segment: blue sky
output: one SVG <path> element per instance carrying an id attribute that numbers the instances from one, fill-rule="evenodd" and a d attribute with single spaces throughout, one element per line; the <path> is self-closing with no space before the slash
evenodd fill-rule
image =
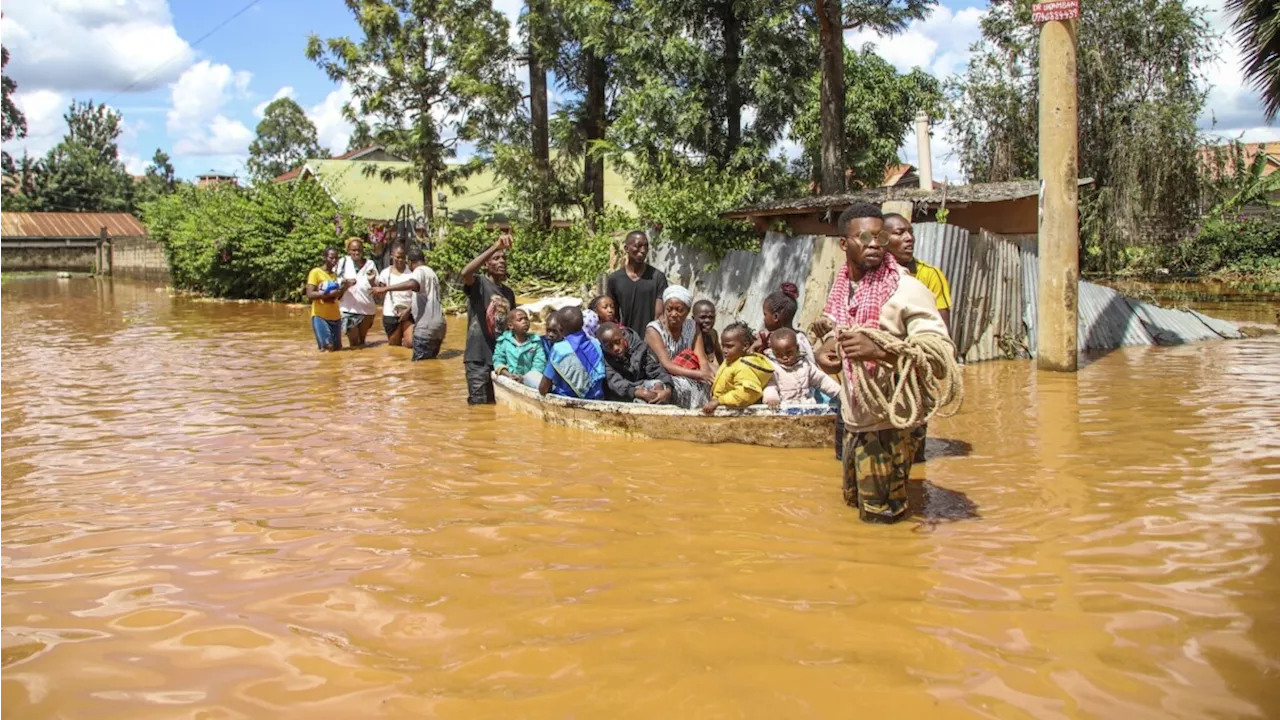
<path id="1" fill-rule="evenodd" d="M 126 122 L 121 154 L 132 172 L 141 172 L 157 147 L 171 155 L 180 177 L 188 178 L 210 169 L 241 174 L 262 106 L 277 96 L 292 96 L 315 122 L 322 143 L 338 154 L 345 149 L 350 130 L 339 112 L 348 95 L 302 55 L 310 33 L 326 37 L 358 33 L 349 11 L 340 0 L 259 0 L 236 18 L 226 22 L 250 0 L 8 0 L 0 23 L 0 37 L 12 56 L 6 72 L 18 82 L 17 101 L 27 115 L 30 137 L 4 144 L 8 152 L 43 154 L 61 138 L 66 128 L 61 116 L 72 99 L 103 101 L 120 110 Z M 857 47 L 870 41 L 884 57 L 904 71 L 917 65 L 942 78 L 964 69 L 970 45 L 979 38 L 978 21 L 986 3 L 949 0 L 902 35 L 888 40 L 864 33 L 847 33 L 846 42 Z M 1229 137 L 1242 136 L 1247 140 L 1280 140 L 1280 129 L 1265 126 L 1257 97 L 1241 83 L 1238 51 L 1226 41 L 1221 55 L 1205 72 L 1213 87 L 1201 128 Z M 935 176 L 957 180 L 960 174 L 950 150 L 945 126 L 935 128 L 933 144 Z M 1220 0 L 1194 0 L 1208 10 L 1210 23 L 1221 32 L 1230 26 Z M 514 20 L 521 0 L 495 0 L 495 5 Z M 906 162 L 916 161 L 915 143 L 904 140 L 901 155 Z M 795 146 L 784 142 L 777 152 L 793 155 Z M 223 22 L 227 25 L 200 39 Z"/>

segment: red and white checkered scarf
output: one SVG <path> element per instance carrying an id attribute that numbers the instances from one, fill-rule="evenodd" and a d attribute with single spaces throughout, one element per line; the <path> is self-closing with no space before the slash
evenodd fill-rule
<path id="1" fill-rule="evenodd" d="M 833 320 L 837 329 L 868 326 L 879 327 L 879 320 L 882 308 L 898 288 L 900 274 L 898 261 L 889 253 L 884 251 L 882 262 L 878 268 L 862 277 L 854 292 L 850 294 L 850 277 L 848 263 L 843 264 L 831 288 L 823 313 Z M 852 364 L 848 358 L 844 360 L 846 377 L 851 377 Z M 874 371 L 876 363 L 866 363 L 867 370 Z"/>

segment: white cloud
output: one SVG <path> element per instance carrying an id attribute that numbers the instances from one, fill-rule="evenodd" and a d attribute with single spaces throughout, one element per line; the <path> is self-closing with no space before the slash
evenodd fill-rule
<path id="1" fill-rule="evenodd" d="M 166 127 L 171 138 L 175 137 L 174 154 L 178 156 L 191 155 L 244 155 L 254 135 L 240 120 L 230 118 L 221 112 L 229 100 L 246 95 L 253 74 L 246 71 L 234 71 L 227 65 L 201 61 L 187 70 L 171 87 L 172 105 L 166 115 Z"/>
<path id="2" fill-rule="evenodd" d="M 121 152 L 120 159 L 125 166 L 127 172 L 133 175 L 140 175 L 144 174 L 149 161 L 130 153 Z"/>
<path id="3" fill-rule="evenodd" d="M 918 67 L 941 79 L 965 69 L 970 53 L 969 48 L 981 36 L 979 24 L 983 8 L 967 7 L 956 11 L 944 6 L 939 6 L 924 20 L 913 21 L 903 33 L 886 38 L 870 30 L 846 31 L 845 36 L 846 46 L 859 50 L 865 43 L 873 45 L 877 53 L 902 73 Z"/>
<path id="4" fill-rule="evenodd" d="M 294 88 L 290 86 L 283 86 L 275 93 L 271 99 L 259 103 L 253 110 L 253 115 L 260 120 L 264 117 L 266 107 L 272 102 L 283 98 L 296 99 L 296 92 Z"/>
<path id="5" fill-rule="evenodd" d="M 319 144 L 335 155 L 341 154 L 345 151 L 354 127 L 343 117 L 342 108 L 352 97 L 350 86 L 344 82 L 340 87 L 328 93 L 322 102 L 306 110 L 306 114 L 316 127 Z"/>
<path id="6" fill-rule="evenodd" d="M 1204 10 L 1211 29 L 1221 36 L 1221 41 L 1214 43 L 1219 55 L 1205 68 L 1206 79 L 1211 86 L 1204 110 L 1199 119 L 1199 128 L 1214 135 L 1232 139 L 1242 136 L 1245 141 L 1270 141 L 1280 138 L 1280 129 L 1267 127 L 1259 94 L 1250 86 L 1246 85 L 1242 70 L 1243 64 L 1241 51 L 1231 26 L 1235 16 L 1226 11 L 1224 0 L 1196 0 L 1189 4 Z"/>
<path id="7" fill-rule="evenodd" d="M 15 156 L 19 156 L 25 151 L 34 156 L 42 156 L 60 141 L 65 134 L 67 129 L 63 114 L 67 111 L 71 99 L 69 95 L 49 90 L 20 91 L 13 95 L 14 102 L 22 111 L 27 121 L 28 133 L 27 137 L 4 142 L 4 150 Z"/>
<path id="8" fill-rule="evenodd" d="M 5 72 L 16 80 L 20 88 L 67 91 L 90 90 L 151 90 L 173 80 L 192 62 L 193 50 L 175 31 L 167 0 L 33 0 L 6 3 L 0 29 L 11 58 Z"/>

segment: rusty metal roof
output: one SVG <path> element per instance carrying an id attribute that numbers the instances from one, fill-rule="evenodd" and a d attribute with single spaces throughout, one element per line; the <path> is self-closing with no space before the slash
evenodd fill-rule
<path id="1" fill-rule="evenodd" d="M 126 213 L 46 213 L 2 212 L 0 216 L 0 236 L 6 239 L 31 238 L 54 238 L 58 239 L 95 238 L 99 236 L 101 228 L 105 227 L 110 237 L 138 237 L 147 235 L 146 230 L 134 216 Z"/>

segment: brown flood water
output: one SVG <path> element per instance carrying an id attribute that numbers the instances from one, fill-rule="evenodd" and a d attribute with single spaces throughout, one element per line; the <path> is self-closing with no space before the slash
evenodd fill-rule
<path id="1" fill-rule="evenodd" d="M 835 718 L 1249 718 L 1280 714 L 1280 339 L 1113 351 L 1074 377 L 1039 374 L 1025 361 L 967 367 L 964 413 L 931 426 L 930 460 L 912 471 L 923 517 L 892 527 L 863 525 L 841 501 L 838 466 L 829 451 L 629 441 L 553 427 L 497 409 L 466 407 L 460 359 L 462 321 L 452 320 L 447 361 L 411 365 L 404 350 L 381 347 L 332 355 L 315 353 L 305 311 L 270 305 L 215 304 L 170 297 L 143 285 L 38 279 L 7 282 L 3 290 L 3 714 L 15 718 Z"/>

